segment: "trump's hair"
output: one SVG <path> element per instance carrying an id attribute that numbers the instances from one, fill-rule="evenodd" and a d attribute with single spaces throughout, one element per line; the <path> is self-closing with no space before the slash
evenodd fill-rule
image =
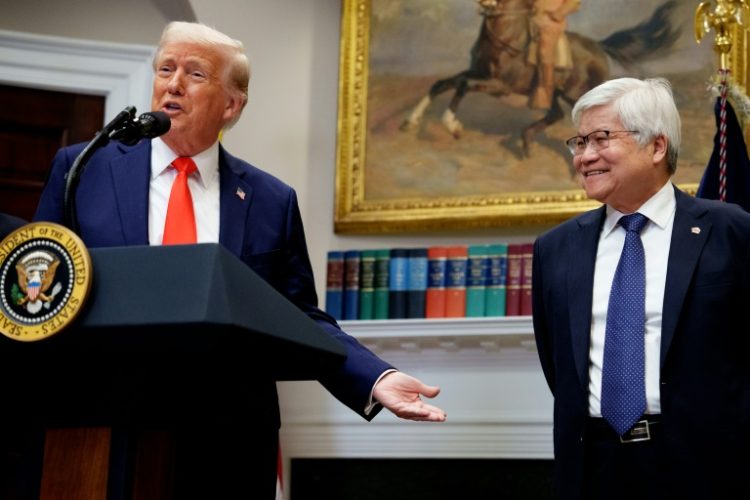
<path id="1" fill-rule="evenodd" d="M 156 66 L 166 45 L 173 43 L 192 43 L 207 47 L 217 51 L 224 57 L 225 65 L 224 81 L 227 91 L 242 102 L 241 110 L 248 102 L 248 89 L 251 72 L 249 62 L 242 43 L 213 28 L 201 23 L 175 21 L 169 23 L 163 30 L 159 44 L 153 60 L 153 69 L 157 70 Z M 240 117 L 241 111 L 228 126 L 231 127 Z"/>

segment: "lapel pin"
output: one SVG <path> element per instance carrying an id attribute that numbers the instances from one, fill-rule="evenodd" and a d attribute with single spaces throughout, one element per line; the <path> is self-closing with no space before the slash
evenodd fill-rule
<path id="1" fill-rule="evenodd" d="M 242 200 L 244 201 L 245 199 L 246 193 L 242 189 L 238 187 L 236 191 L 236 195 Z"/>
<path id="2" fill-rule="evenodd" d="M 701 230 L 700 227 L 692 227 L 691 230 L 692 233 L 697 235 L 700 234 Z"/>

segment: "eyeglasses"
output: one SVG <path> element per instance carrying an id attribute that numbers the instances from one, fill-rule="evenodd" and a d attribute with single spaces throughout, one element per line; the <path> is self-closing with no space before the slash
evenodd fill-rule
<path id="1" fill-rule="evenodd" d="M 640 131 L 624 130 L 618 131 L 600 130 L 592 132 L 585 136 L 575 136 L 565 141 L 566 145 L 572 154 L 575 156 L 583 154 L 589 144 L 590 144 L 594 151 L 599 151 L 607 148 L 612 135 L 620 133 L 629 133 L 636 134 Z"/>

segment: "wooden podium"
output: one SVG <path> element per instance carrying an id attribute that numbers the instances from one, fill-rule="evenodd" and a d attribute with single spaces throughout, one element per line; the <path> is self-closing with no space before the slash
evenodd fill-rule
<path id="1" fill-rule="evenodd" d="M 92 290 L 82 317 L 70 328 L 48 339 L 27 344 L 0 337 L 0 375 L 3 381 L 3 404 L 0 413 L 0 495 L 3 499 L 82 500 L 140 500 L 169 498 L 173 454 L 169 433 L 161 429 L 184 410 L 182 405 L 215 392 L 223 398 L 246 392 L 245 385 L 260 377 L 272 387 L 273 381 L 316 379 L 345 359 L 344 347 L 228 251 L 215 244 L 97 249 L 90 250 L 94 272 Z M 196 403 L 213 404 L 213 399 Z"/>

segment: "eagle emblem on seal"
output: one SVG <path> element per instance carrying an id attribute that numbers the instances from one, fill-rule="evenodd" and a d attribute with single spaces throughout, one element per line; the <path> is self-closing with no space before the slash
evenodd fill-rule
<path id="1" fill-rule="evenodd" d="M 20 306 L 25 305 L 28 313 L 35 314 L 43 308 L 49 308 L 52 301 L 63 286 L 59 283 L 52 286 L 55 277 L 55 273 L 60 263 L 59 259 L 53 255 L 43 250 L 38 250 L 30 253 L 22 258 L 16 265 L 16 269 L 18 276 L 18 285 L 22 291 L 15 303 Z"/>

